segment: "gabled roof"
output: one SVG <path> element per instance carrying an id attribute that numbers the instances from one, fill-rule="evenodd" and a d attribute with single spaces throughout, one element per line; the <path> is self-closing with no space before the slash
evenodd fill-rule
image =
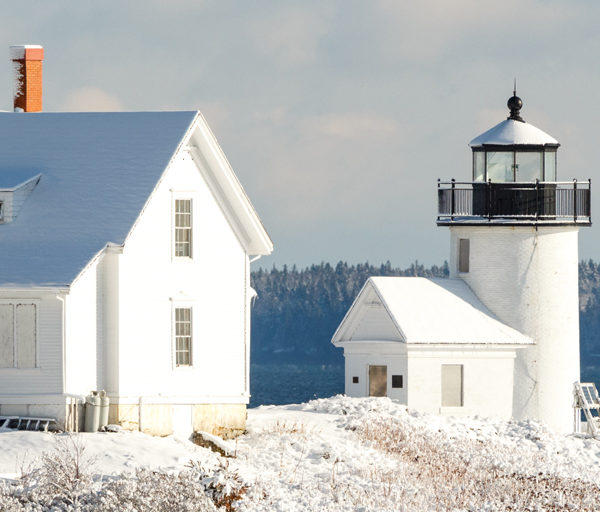
<path id="1" fill-rule="evenodd" d="M 506 119 L 472 140 L 469 144 L 470 147 L 479 147 L 485 145 L 544 145 L 559 146 L 558 141 L 543 131 L 528 123 L 510 119 Z"/>
<path id="2" fill-rule="evenodd" d="M 43 113 L 0 113 L 0 187 L 10 186 L 21 178 L 41 174 L 41 179 L 13 222 L 0 226 L 0 285 L 69 285 L 91 259 L 109 243 L 123 243 L 156 185 L 180 146 L 199 131 L 211 133 L 198 111 L 185 112 Z M 244 193 L 237 190 L 236 215 L 246 216 L 235 219 L 237 224 L 250 226 L 247 244 L 268 254 L 271 242 L 249 202 L 238 198 Z M 225 174 L 234 174 L 224 157 L 218 163 Z M 213 153 L 218 145 L 211 134 L 210 146 Z M 223 191 L 242 187 L 236 181 Z M 224 198 L 217 195 L 217 200 L 225 210 Z M 212 173 L 219 174 L 219 169 L 211 169 Z"/>
<path id="3" fill-rule="evenodd" d="M 370 312 L 379 306 L 384 309 L 396 328 L 397 340 L 410 344 L 532 344 L 532 339 L 498 320 L 475 295 L 465 282 L 459 279 L 430 279 L 414 277 L 371 277 L 364 285 L 333 337 L 332 342 L 336 344 L 344 342 L 387 341 L 395 341 L 369 338 L 362 331 L 358 338 L 354 335 L 361 330 L 357 327 Z"/>
<path id="4" fill-rule="evenodd" d="M 248 254 L 255 255 L 269 255 L 273 249 L 273 243 L 261 222 L 255 210 L 212 132 L 203 117 L 199 114 L 195 130 L 193 130 L 187 143 L 193 159 L 201 171 L 208 185 L 221 207 L 232 228 Z"/>
<path id="5" fill-rule="evenodd" d="M 28 169 L 22 169 L 17 168 L 13 169 L 3 170 L 0 173 L 0 190 L 13 190 L 23 185 L 33 179 L 39 177 L 39 173 L 35 173 Z"/>

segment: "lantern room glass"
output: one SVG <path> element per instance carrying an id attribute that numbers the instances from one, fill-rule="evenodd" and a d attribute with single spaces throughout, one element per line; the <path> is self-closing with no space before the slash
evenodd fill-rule
<path id="1" fill-rule="evenodd" d="M 481 151 L 473 151 L 473 173 L 474 181 L 485 181 L 485 152 Z"/>
<path id="2" fill-rule="evenodd" d="M 537 179 L 541 182 L 551 182 L 556 181 L 556 148 L 523 151 L 508 150 L 498 147 L 498 148 L 473 151 L 473 180 L 477 182 L 490 181 L 498 183 L 510 182 L 534 183 Z"/>
<path id="3" fill-rule="evenodd" d="M 544 153 L 544 181 L 556 181 L 556 151 L 549 152 L 548 151 Z"/>
<path id="4" fill-rule="evenodd" d="M 487 179 L 493 182 L 507 182 L 514 181 L 514 153 L 509 151 L 489 151 L 487 154 Z"/>
<path id="5" fill-rule="evenodd" d="M 534 182 L 536 179 L 542 181 L 543 179 L 543 171 L 542 152 L 515 152 L 515 182 Z"/>

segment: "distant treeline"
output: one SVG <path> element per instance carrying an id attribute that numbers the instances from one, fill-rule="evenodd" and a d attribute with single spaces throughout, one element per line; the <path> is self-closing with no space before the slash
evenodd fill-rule
<path id="1" fill-rule="evenodd" d="M 334 348 L 330 342 L 332 335 L 365 282 L 371 276 L 407 276 L 448 277 L 448 265 L 425 267 L 416 262 L 406 269 L 392 268 L 390 261 L 379 266 L 373 266 L 368 263 L 355 265 L 340 262 L 333 266 L 328 263 L 323 263 L 299 270 L 294 265 L 291 269 L 284 265 L 282 269 L 273 268 L 269 272 L 261 269 L 252 273 L 252 286 L 259 294 L 252 310 L 252 363 L 306 363 L 343 364 L 342 351 Z"/>
<path id="2" fill-rule="evenodd" d="M 600 364 L 600 264 L 590 260 L 586 262 L 582 261 L 579 265 L 580 320 L 581 359 L 583 364 L 590 365 L 596 365 Z"/>
<path id="3" fill-rule="evenodd" d="M 324 263 L 299 270 L 294 266 L 268 270 L 260 269 L 252 273 L 252 285 L 259 294 L 252 311 L 252 362 L 261 364 L 276 363 L 298 363 L 343 364 L 342 351 L 334 348 L 330 342 L 332 335 L 366 280 L 371 276 L 403 276 L 448 277 L 448 264 L 427 268 L 417 262 L 404 269 L 392 267 L 389 261 L 379 266 L 375 266 L 368 263 L 351 265 L 341 261 L 334 266 Z M 582 360 L 600 362 L 600 264 L 590 260 L 579 264 L 581 350 Z"/>

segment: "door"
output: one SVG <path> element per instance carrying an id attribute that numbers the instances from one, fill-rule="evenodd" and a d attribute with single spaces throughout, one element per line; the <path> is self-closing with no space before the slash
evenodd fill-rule
<path id="1" fill-rule="evenodd" d="M 442 388 L 441 392 L 442 398 L 442 407 L 463 407 L 463 365 L 452 364 L 448 365 L 443 364 L 441 368 L 441 378 Z"/>
<path id="2" fill-rule="evenodd" d="M 383 365 L 369 365 L 369 396 L 379 397 L 383 397 L 387 396 L 387 366 Z"/>

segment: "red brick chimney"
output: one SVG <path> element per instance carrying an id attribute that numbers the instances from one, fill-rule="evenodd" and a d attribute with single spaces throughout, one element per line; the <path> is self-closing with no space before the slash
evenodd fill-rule
<path id="1" fill-rule="evenodd" d="M 18 46 L 10 46 L 9 51 L 10 58 L 13 66 L 13 83 L 14 95 L 13 99 L 14 111 L 34 112 L 38 112 L 42 110 L 42 73 L 43 47 L 36 45 L 20 45 Z"/>

